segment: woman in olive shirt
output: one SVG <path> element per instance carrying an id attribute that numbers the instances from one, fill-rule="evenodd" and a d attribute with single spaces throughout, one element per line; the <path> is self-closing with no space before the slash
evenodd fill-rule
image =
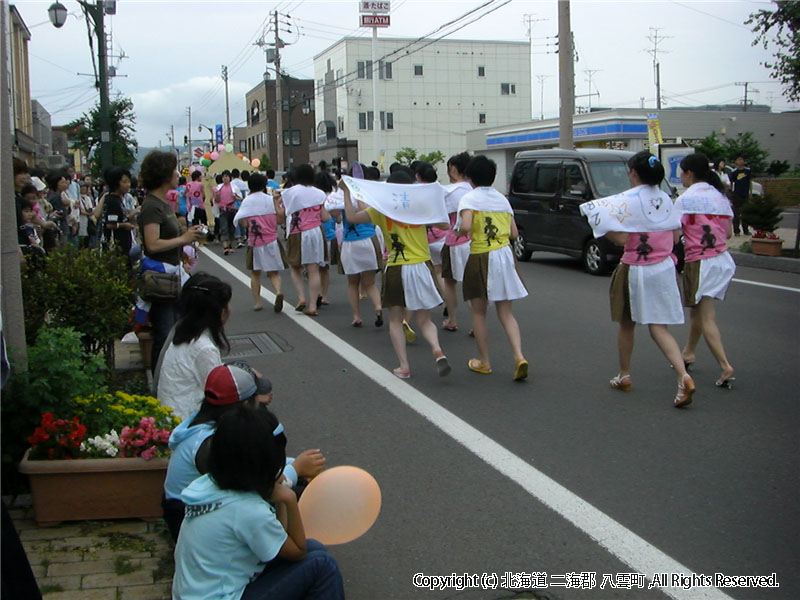
<path id="1" fill-rule="evenodd" d="M 142 205 L 138 220 L 141 236 L 144 242 L 144 253 L 147 258 L 173 266 L 180 266 L 181 253 L 183 246 L 199 240 L 202 236 L 199 225 L 192 226 L 181 236 L 181 228 L 176 216 L 166 199 L 167 192 L 178 186 L 177 160 L 174 154 L 153 150 L 145 157 L 140 168 L 140 178 L 144 187 L 149 191 Z M 153 332 L 153 341 L 151 369 L 155 368 L 161 349 L 171 328 L 177 319 L 177 298 L 173 301 L 152 302 L 149 314 Z"/>

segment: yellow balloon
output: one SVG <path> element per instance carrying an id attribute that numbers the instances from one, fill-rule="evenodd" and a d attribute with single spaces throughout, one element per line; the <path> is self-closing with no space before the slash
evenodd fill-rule
<path id="1" fill-rule="evenodd" d="M 306 537 L 315 539 L 327 545 L 343 544 L 356 539 L 368 531 L 377 519 L 381 505 L 381 493 L 377 482 L 369 473 L 357 467 L 349 466 L 339 466 L 324 471 L 310 482 L 301 496 L 298 505 L 303 523 Z"/>

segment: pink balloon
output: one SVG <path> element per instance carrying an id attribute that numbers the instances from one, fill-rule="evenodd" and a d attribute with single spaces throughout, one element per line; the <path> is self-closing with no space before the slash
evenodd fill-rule
<path id="1" fill-rule="evenodd" d="M 193 165 L 189 167 L 189 172 L 190 174 L 194 172 L 197 168 L 197 166 Z"/>
<path id="2" fill-rule="evenodd" d="M 199 166 L 196 166 L 196 170 L 202 173 L 206 172 L 205 171 L 205 166 L 201 165 L 197 165 Z"/>
<path id="3" fill-rule="evenodd" d="M 302 519 L 306 537 L 316 539 L 327 545 L 343 544 L 356 539 L 368 531 L 377 519 L 381 505 L 381 493 L 377 482 L 371 475 L 362 469 L 351 466 L 339 466 L 324 471 L 310 482 L 300 498 L 298 505 Z"/>
<path id="4" fill-rule="evenodd" d="M 210 154 L 210 158 L 213 160 L 217 160 L 219 157 L 219 153 L 217 152 L 213 152 Z"/>
<path id="5" fill-rule="evenodd" d="M 257 168 L 259 167 L 261 163 L 260 159 L 256 158 L 255 158 L 253 159 L 252 159 L 250 164 L 255 168 Z"/>
<path id="6" fill-rule="evenodd" d="M 223 144 L 218 144 L 217 149 L 218 152 L 223 152 L 225 149 L 225 145 Z"/>

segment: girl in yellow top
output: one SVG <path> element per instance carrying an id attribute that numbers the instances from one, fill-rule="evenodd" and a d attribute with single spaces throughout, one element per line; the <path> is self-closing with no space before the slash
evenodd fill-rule
<path id="1" fill-rule="evenodd" d="M 355 224 L 371 222 L 382 230 L 388 252 L 381 293 L 382 306 L 389 309 L 389 327 L 392 344 L 400 364 L 391 372 L 402 380 L 410 377 L 410 367 L 408 362 L 403 321 L 405 309 L 416 314 L 417 323 L 423 336 L 430 345 L 435 359 L 439 376 L 447 376 L 451 370 L 448 360 L 440 348 L 437 329 L 430 319 L 430 310 L 443 302 L 434 281 L 425 225 L 414 225 L 398 222 L 363 204 L 358 209 L 354 206 L 349 187 L 340 183 L 345 195 L 345 215 L 348 222 Z M 400 171 L 389 176 L 388 183 L 412 183 L 411 177 Z M 444 228 L 446 224 L 433 224 Z"/>
<path id="2" fill-rule="evenodd" d="M 488 303 L 494 301 L 498 317 L 506 332 L 515 361 L 514 380 L 521 381 L 528 376 L 528 364 L 521 350 L 521 337 L 518 324 L 512 313 L 512 301 L 527 296 L 527 291 L 517 272 L 509 239 L 518 235 L 511 208 L 507 199 L 492 187 L 496 174 L 496 163 L 484 156 L 477 156 L 471 159 L 465 171 L 466 177 L 474 189 L 461 198 L 458 209 L 460 224 L 458 235 L 471 234 L 470 253 L 465 270 L 463 284 L 463 296 L 471 305 L 474 335 L 480 358 L 470 360 L 468 366 L 470 370 L 484 374 L 492 373 L 489 359 L 486 315 Z"/>

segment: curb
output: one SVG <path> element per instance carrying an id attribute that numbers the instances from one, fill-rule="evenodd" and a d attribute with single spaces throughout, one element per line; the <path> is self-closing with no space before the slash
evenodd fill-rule
<path id="1" fill-rule="evenodd" d="M 761 268 L 763 269 L 800 274 L 800 259 L 789 258 L 785 257 L 773 257 L 763 256 L 731 250 L 729 251 L 737 266 Z"/>

